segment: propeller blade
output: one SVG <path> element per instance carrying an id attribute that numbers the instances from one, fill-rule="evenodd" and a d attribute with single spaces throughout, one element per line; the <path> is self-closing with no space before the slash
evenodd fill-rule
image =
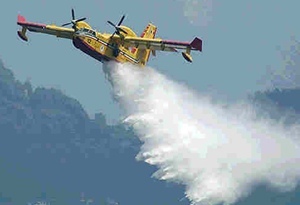
<path id="1" fill-rule="evenodd" d="M 112 38 L 115 34 L 117 32 L 114 32 L 111 36 L 110 38 Z"/>
<path id="2" fill-rule="evenodd" d="M 119 27 L 123 21 L 125 17 L 125 16 L 124 14 L 118 24 Z"/>
<path id="3" fill-rule="evenodd" d="M 71 11 L 72 15 L 72 20 L 75 20 L 75 15 L 73 7 Z"/>
<path id="4" fill-rule="evenodd" d="M 128 34 L 126 31 L 119 27 L 118 26 L 118 30 L 122 31 L 123 33 Z"/>
<path id="5" fill-rule="evenodd" d="M 62 26 L 62 27 L 72 24 L 70 23 L 66 23 L 60 26 Z"/>
<path id="6" fill-rule="evenodd" d="M 116 25 L 110 21 L 107 21 L 109 24 L 116 28 Z"/>
<path id="7" fill-rule="evenodd" d="M 77 22 L 86 20 L 85 16 L 84 18 L 81 18 L 75 21 L 77 24 Z"/>
<path id="8" fill-rule="evenodd" d="M 120 28 L 120 26 L 122 23 L 125 17 L 125 15 L 123 15 L 120 20 L 118 24 L 116 25 L 110 21 L 106 21 L 115 28 L 115 32 L 112 34 L 110 38 L 112 38 L 115 34 L 120 35 L 120 31 L 121 31 L 126 34 L 128 34 L 124 29 Z"/>

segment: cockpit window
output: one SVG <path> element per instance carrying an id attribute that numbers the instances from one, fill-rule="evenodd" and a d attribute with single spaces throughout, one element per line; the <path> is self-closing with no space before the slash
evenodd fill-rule
<path id="1" fill-rule="evenodd" d="M 96 35 L 95 31 L 91 30 L 87 31 L 94 36 Z"/>
<path id="2" fill-rule="evenodd" d="M 80 29 L 81 32 L 94 36 L 96 36 L 96 32 L 92 30 L 85 28 Z"/>

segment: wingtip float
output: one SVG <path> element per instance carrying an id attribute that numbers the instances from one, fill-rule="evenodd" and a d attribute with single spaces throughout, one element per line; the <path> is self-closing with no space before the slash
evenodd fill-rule
<path id="1" fill-rule="evenodd" d="M 17 31 L 18 36 L 24 41 L 28 41 L 28 37 L 26 35 L 27 30 L 33 32 L 44 33 L 62 38 L 71 39 L 73 42 L 74 46 L 90 56 L 102 62 L 109 61 L 115 61 L 123 63 L 127 62 L 139 65 L 140 66 L 145 66 L 149 59 L 150 53 L 154 56 L 156 55 L 156 51 L 160 51 L 179 52 L 176 50 L 183 50 L 182 55 L 187 62 L 192 62 L 191 51 L 193 50 L 202 52 L 202 40 L 197 37 L 191 42 L 185 42 L 166 40 L 155 37 L 157 28 L 154 24 L 149 23 L 139 38 L 132 29 L 126 26 L 121 25 L 125 17 L 124 14 L 118 24 L 115 24 L 110 21 L 106 21 L 116 30 L 112 34 L 99 32 L 93 29 L 88 23 L 84 21 L 86 18 L 75 19 L 74 9 L 71 10 L 72 17 L 71 21 L 60 26 L 29 22 L 25 18 L 25 17 L 19 14 L 17 18 L 17 24 L 21 26 L 21 30 Z M 67 25 L 72 25 L 72 28 L 66 28 Z"/>

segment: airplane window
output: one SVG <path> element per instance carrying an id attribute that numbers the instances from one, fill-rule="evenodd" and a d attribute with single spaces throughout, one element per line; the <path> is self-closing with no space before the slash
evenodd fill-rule
<path id="1" fill-rule="evenodd" d="M 90 30 L 90 33 L 94 36 L 96 36 L 96 32 L 92 30 Z"/>
<path id="2" fill-rule="evenodd" d="M 95 36 L 95 32 L 93 30 L 89 30 L 89 33 L 93 35 L 94 36 Z"/>
<path id="3" fill-rule="evenodd" d="M 96 32 L 92 30 L 85 28 L 80 28 L 82 29 L 78 29 L 81 31 L 87 33 L 91 35 L 96 36 Z"/>

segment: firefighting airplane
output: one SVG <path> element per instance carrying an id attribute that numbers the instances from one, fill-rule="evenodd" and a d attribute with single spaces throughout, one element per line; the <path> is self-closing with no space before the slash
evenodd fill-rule
<path id="1" fill-rule="evenodd" d="M 71 12 L 72 18 L 71 22 L 63 24 L 61 26 L 36 23 L 26 21 L 25 17 L 18 15 L 17 24 L 23 28 L 16 33 L 22 40 L 27 41 L 26 31 L 44 33 L 56 36 L 62 38 L 71 39 L 75 47 L 94 58 L 102 62 L 114 60 L 115 61 L 123 63 L 128 62 L 144 67 L 148 61 L 151 51 L 154 56 L 156 55 L 156 50 L 173 52 L 177 52 L 177 49 L 183 49 L 182 55 L 187 62 L 192 62 L 191 51 L 192 50 L 202 51 L 202 40 L 196 37 L 192 42 L 184 42 L 165 40 L 159 38 L 155 38 L 157 27 L 151 23 L 149 23 L 139 38 L 133 30 L 128 27 L 121 25 L 126 15 L 123 16 L 117 25 L 116 25 L 110 21 L 106 21 L 116 29 L 113 34 L 101 33 L 91 28 L 89 24 L 85 22 L 86 18 L 75 19 L 74 11 L 72 8 Z M 72 28 L 66 28 L 67 25 L 72 25 Z"/>

